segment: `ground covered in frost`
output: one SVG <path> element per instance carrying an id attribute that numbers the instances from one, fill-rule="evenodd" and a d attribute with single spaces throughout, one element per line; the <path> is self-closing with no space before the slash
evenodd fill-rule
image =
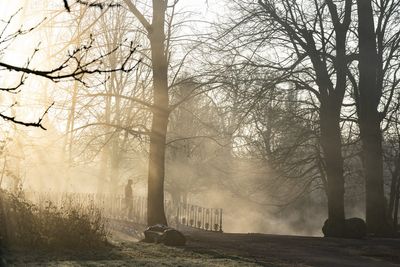
<path id="1" fill-rule="evenodd" d="M 148 244 L 140 242 L 129 236 L 118 232 L 113 232 L 110 247 L 102 251 L 61 251 L 56 254 L 43 251 L 12 251 L 6 252 L 5 257 L 8 265 L 13 266 L 279 266 L 361 266 L 366 267 L 379 266 L 400 266 L 400 239 L 385 239 L 371 238 L 359 240 L 311 237 L 287 236 L 256 234 L 227 234 L 200 232 L 185 232 L 188 238 L 188 246 L 175 248 L 157 244 Z"/>

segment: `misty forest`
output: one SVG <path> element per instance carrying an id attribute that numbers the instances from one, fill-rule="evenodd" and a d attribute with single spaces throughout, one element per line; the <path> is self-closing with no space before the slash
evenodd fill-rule
<path id="1" fill-rule="evenodd" d="M 0 266 L 400 266 L 400 2 L 396 0 L 44 0 L 2 0 L 0 19 Z"/>

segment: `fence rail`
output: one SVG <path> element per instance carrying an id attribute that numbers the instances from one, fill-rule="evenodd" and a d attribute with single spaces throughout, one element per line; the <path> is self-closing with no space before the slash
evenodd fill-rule
<path id="1" fill-rule="evenodd" d="M 73 205 L 94 205 L 101 210 L 105 218 L 125 221 L 143 225 L 147 225 L 147 198 L 140 196 L 135 196 L 131 199 L 127 200 L 121 195 L 99 194 L 75 193 L 60 193 L 26 192 L 25 198 L 40 206 L 46 205 L 51 202 L 54 206 L 61 206 L 69 203 Z M 178 228 L 183 226 L 206 231 L 222 232 L 223 216 L 223 210 L 219 208 L 208 208 L 190 204 L 180 203 L 174 203 L 171 201 L 165 201 L 165 210 L 168 223 L 173 226 Z"/>
<path id="2" fill-rule="evenodd" d="M 210 231 L 222 232 L 222 209 L 209 208 L 205 208 L 200 206 L 180 203 L 177 209 L 177 213 L 178 225 L 185 225 L 189 227 Z"/>

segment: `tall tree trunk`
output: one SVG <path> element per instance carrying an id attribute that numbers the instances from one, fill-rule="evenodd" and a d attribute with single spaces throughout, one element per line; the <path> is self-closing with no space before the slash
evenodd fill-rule
<path id="1" fill-rule="evenodd" d="M 380 117 L 378 109 L 381 93 L 377 84 L 377 55 L 373 13 L 371 0 L 357 0 L 358 12 L 359 55 L 359 71 L 360 75 L 359 82 L 359 110 L 358 114 L 363 153 L 363 161 L 365 173 L 366 185 L 366 215 L 367 231 L 371 233 L 380 234 L 385 234 L 389 231 L 386 217 L 383 178 L 383 164 L 382 141 L 382 135 L 380 125 Z"/>
<path id="2" fill-rule="evenodd" d="M 392 216 L 394 213 L 394 209 L 397 191 L 399 180 L 400 164 L 399 165 L 400 157 L 400 153 L 397 157 L 396 155 L 395 169 L 392 171 L 391 176 L 392 179 L 391 182 L 390 190 L 389 201 L 388 215 Z"/>
<path id="3" fill-rule="evenodd" d="M 321 93 L 320 102 L 320 141 L 324 157 L 327 182 L 328 216 L 328 228 L 325 234 L 326 236 L 343 237 L 344 233 L 345 211 L 344 213 L 344 181 L 342 149 L 340 118 L 341 108 L 346 87 L 346 82 L 347 76 L 345 71 L 346 65 L 346 50 L 345 46 L 347 33 L 349 25 L 348 15 L 351 9 L 346 12 L 346 17 L 342 23 L 337 22 L 334 24 L 336 36 L 336 62 L 335 66 L 336 76 L 336 85 L 334 86 L 330 76 L 329 71 L 324 60 L 319 57 L 319 53 L 316 47 L 312 32 L 307 33 L 307 38 L 310 57 L 317 75 L 317 83 Z M 334 11 L 331 11 L 335 21 L 339 19 Z M 335 8 L 329 7 L 333 10 Z"/>
<path id="4" fill-rule="evenodd" d="M 329 236 L 333 236 L 340 237 L 344 235 L 344 222 L 345 218 L 344 205 L 344 187 L 343 164 L 343 158 L 341 152 L 342 143 L 341 142 L 341 133 L 339 121 L 340 117 L 340 108 L 330 104 L 321 103 L 320 118 L 321 135 L 320 140 L 324 155 L 326 169 L 327 185 L 328 213 L 328 217 L 329 223 L 332 227 Z"/>
<path id="5" fill-rule="evenodd" d="M 3 248 L 7 248 L 8 246 L 8 230 L 5 211 L 4 206 L 4 201 L 3 199 L 4 195 L 3 191 L 0 191 L 0 261 L 1 260 L 3 255 L 1 253 L 2 253 L 1 249 Z"/>
<path id="6" fill-rule="evenodd" d="M 149 168 L 148 171 L 148 212 L 147 217 L 148 225 L 161 224 L 167 225 L 167 222 L 164 210 L 164 186 L 165 164 L 166 137 L 168 124 L 169 110 L 168 83 L 168 70 L 167 57 L 165 51 L 165 36 L 164 29 L 166 6 L 166 2 L 159 0 L 153 0 L 153 20 L 151 29 L 149 36 L 151 47 L 153 78 L 153 94 L 154 102 L 153 115 L 150 138 Z"/>
<path id="7" fill-rule="evenodd" d="M 399 210 L 400 194 L 400 182 L 398 182 L 397 185 L 395 196 L 394 206 L 393 217 L 393 224 L 395 231 L 398 231 L 398 214 Z"/>

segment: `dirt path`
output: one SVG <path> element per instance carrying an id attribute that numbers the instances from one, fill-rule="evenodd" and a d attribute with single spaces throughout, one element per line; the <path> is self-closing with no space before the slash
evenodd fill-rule
<path id="1" fill-rule="evenodd" d="M 311 266 L 361 266 L 365 267 L 378 266 L 400 266 L 400 240 L 386 239 L 348 240 L 328 238 L 287 236 L 256 234 L 226 234 L 202 232 L 185 232 L 188 238 L 187 246 L 180 248 L 167 247 L 163 245 L 141 243 L 130 236 L 120 232 L 113 232 L 113 246 L 102 252 L 61 252 L 57 255 L 45 253 L 31 252 L 13 252 L 7 256 L 8 266 L 175 266 L 286 266 L 296 266 L 300 267 Z"/>

